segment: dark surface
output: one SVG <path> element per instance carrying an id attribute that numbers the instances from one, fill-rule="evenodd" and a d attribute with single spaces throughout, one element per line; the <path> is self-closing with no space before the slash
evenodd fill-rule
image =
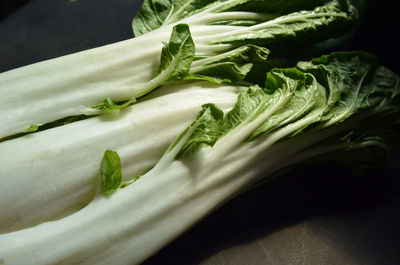
<path id="1" fill-rule="evenodd" d="M 29 0 L 2 0 L 0 3 L 0 20 L 3 19 L 19 8 L 25 4 L 29 3 Z"/>
<path id="2" fill-rule="evenodd" d="M 145 265 L 168 264 L 221 264 L 318 265 L 322 264 L 377 265 L 400 265 L 400 187 L 399 183 L 400 167 L 399 153 L 385 170 L 379 171 L 370 171 L 361 176 L 353 176 L 344 168 L 331 164 L 303 166 L 287 173 L 274 181 L 238 197 L 220 209 L 147 261 Z M 109 1 L 105 0 L 78 0 L 74 2 L 63 0 L 32 0 L 18 8 L 1 9 L 3 18 L 0 22 L 0 72 L 35 62 L 126 39 L 133 36 L 130 25 L 132 19 L 140 5 L 140 1 L 128 0 Z M 380 56 L 383 64 L 400 74 L 400 66 L 398 53 L 399 41 L 395 38 L 398 33 L 397 10 L 394 6 L 395 1 L 376 1 L 371 3 L 364 16 L 363 22 L 356 31 L 351 43 L 342 47 L 348 49 L 362 49 Z"/>
<path id="3" fill-rule="evenodd" d="M 131 22 L 140 5 L 139 1 L 126 0 L 110 1 L 101 1 L 87 0 L 72 2 L 65 0 L 32 0 L 12 13 L 0 22 L 0 72 L 48 59 L 96 47 L 133 37 Z"/>

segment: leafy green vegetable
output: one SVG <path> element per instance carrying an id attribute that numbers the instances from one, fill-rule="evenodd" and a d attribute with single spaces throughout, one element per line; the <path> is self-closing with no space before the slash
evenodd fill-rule
<path id="1" fill-rule="evenodd" d="M 0 132 L 2 138 L 26 130 L 26 124 L 32 124 L 27 131 L 35 131 L 73 121 L 78 117 L 120 111 L 121 115 L 93 118 L 23 137 L 8 138 L 0 143 L 0 152 L 9 154 L 1 161 L 0 214 L 0 248 L 0 264 L 57 264 L 61 263 L 110 264 L 139 264 L 230 198 L 255 184 L 272 179 L 281 171 L 300 163 L 327 159 L 350 163 L 354 171 L 379 166 L 386 162 L 400 143 L 400 134 L 396 128 L 400 121 L 400 77 L 379 64 L 377 58 L 364 52 L 336 52 L 284 68 L 276 66 L 293 65 L 289 54 L 294 54 L 297 62 L 302 52 L 316 43 L 341 34 L 354 23 L 357 15 L 349 0 L 318 1 L 226 0 L 146 0 L 132 24 L 137 38 L 97 49 L 30 66 L 0 75 L 0 88 L 5 96 L 0 105 L 1 121 L 7 128 Z M 100 175 L 101 192 L 95 193 L 94 175 Z M 95 165 L 104 151 L 100 169 Z M 54 177 L 54 172 L 61 170 L 59 178 Z M 38 246 L 49 253 L 43 256 Z M 76 63 L 81 63 L 81 69 L 75 70 Z M 140 54 L 131 50 L 140 47 Z M 160 91 L 154 91 L 161 86 L 167 86 Z M 121 150 L 121 155 L 110 149 Z M 197 116 L 193 115 L 203 105 Z M 153 92 L 143 99 L 139 98 Z"/>
<path id="2" fill-rule="evenodd" d="M 106 198 L 99 194 L 83 209 L 62 219 L 12 233 L 0 234 L 0 256 L 7 263 L 29 264 L 33 256 L 36 264 L 52 264 L 62 260 L 73 260 L 79 263 L 83 254 L 85 264 L 109 264 L 111 260 L 125 264 L 140 263 L 228 199 L 256 183 L 269 180 L 282 170 L 306 161 L 341 158 L 352 162 L 356 169 L 380 165 L 386 161 L 400 142 L 400 135 L 394 128 L 400 123 L 400 80 L 399 76 L 379 65 L 375 57 L 359 52 L 341 52 L 323 56 L 307 62 L 299 62 L 295 68 L 273 69 L 267 73 L 265 86 L 248 85 L 247 91 L 241 92 L 234 107 L 224 116 L 224 111 L 209 103 L 204 105 L 197 117 L 170 145 L 154 167 L 146 173 L 122 184 L 122 171 L 120 157 L 115 151 L 106 150 L 101 166 L 102 192 L 113 195 Z M 37 255 L 37 242 L 44 248 L 55 255 Z M 102 252 L 109 244 L 112 237 L 112 251 Z M 71 235 L 60 241 L 60 235 Z"/>

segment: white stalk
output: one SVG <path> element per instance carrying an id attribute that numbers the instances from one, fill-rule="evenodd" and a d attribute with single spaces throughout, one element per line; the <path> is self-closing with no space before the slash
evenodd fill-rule
<path id="1" fill-rule="evenodd" d="M 237 12 L 232 12 L 212 13 L 208 12 L 203 14 L 204 13 L 200 13 L 191 17 L 190 16 L 190 21 L 191 25 L 205 25 L 215 23 L 221 21 L 228 20 L 232 21 L 237 20 L 264 20 L 264 21 L 273 19 L 277 16 L 276 15 L 268 14 L 264 14 L 252 12 L 236 11 Z"/>
<path id="2" fill-rule="evenodd" d="M 159 64 L 163 40 L 167 42 L 170 36 L 173 24 L 163 28 L 135 38 L 105 46 L 37 63 L 5 72 L 0 74 L 0 124 L 0 139 L 12 135 L 26 131 L 32 125 L 42 125 L 65 117 L 83 114 L 93 115 L 98 113 L 92 107 L 101 103 L 107 96 L 118 102 L 141 96 L 158 86 L 164 77 L 163 73 L 152 81 Z M 199 55 L 213 55 L 224 49 L 231 45 L 218 45 L 208 50 L 203 48 L 208 43 L 199 43 Z"/>
<path id="3" fill-rule="evenodd" d="M 217 88 L 213 85 L 199 82 L 191 83 L 185 85 L 173 86 L 168 86 L 156 92 L 143 102 L 134 105 L 122 111 L 119 116 L 99 116 L 0 143 L 0 177 L 2 185 L 0 185 L 0 232 L 6 232 L 37 224 L 52 218 L 58 218 L 83 207 L 92 199 L 96 182 L 99 178 L 100 161 L 106 149 L 116 150 L 120 154 L 123 164 L 123 173 L 130 178 L 143 174 L 155 165 L 168 145 L 196 116 L 202 104 L 214 102 L 226 111 L 236 103 L 238 92 L 242 91 L 241 87 L 228 86 Z"/>
<path id="4" fill-rule="evenodd" d="M 161 40 L 168 41 L 169 33 L 163 34 L 150 34 L 145 37 L 136 38 L 89 50 L 65 56 L 30 65 L 0 74 L 0 90 L 1 96 L 0 113 L 0 138 L 25 131 L 33 124 L 41 125 L 64 117 L 82 114 L 87 109 L 102 102 L 107 96 L 117 101 L 127 99 L 120 96 L 122 90 L 131 90 L 132 86 L 142 84 L 151 79 L 158 64 L 161 51 Z"/>

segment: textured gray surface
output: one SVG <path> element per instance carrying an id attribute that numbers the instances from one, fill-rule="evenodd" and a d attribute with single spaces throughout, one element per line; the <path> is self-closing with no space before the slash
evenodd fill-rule
<path id="1" fill-rule="evenodd" d="M 400 155 L 397 155 L 388 168 L 382 171 L 370 172 L 360 177 L 354 177 L 345 169 L 332 165 L 306 166 L 290 171 L 271 183 L 258 188 L 235 199 L 211 215 L 159 253 L 144 263 L 148 265 L 165 264 L 240 265 L 255 264 L 284 265 L 343 265 L 400 265 L 400 218 L 399 214 L 400 198 L 399 184 L 400 166 Z M 31 63 L 133 37 L 130 22 L 140 5 L 140 1 L 130 0 L 78 0 L 73 3 L 62 0 L 34 0 L 0 22 L 0 72 Z M 367 18 L 364 26 L 360 28 L 350 48 L 365 49 L 381 56 L 383 63 L 399 72 L 399 62 L 395 52 L 398 42 L 384 32 L 391 32 L 389 19 L 394 19 L 389 15 L 377 20 Z M 381 1 L 370 10 L 386 11 L 394 9 L 390 1 Z"/>

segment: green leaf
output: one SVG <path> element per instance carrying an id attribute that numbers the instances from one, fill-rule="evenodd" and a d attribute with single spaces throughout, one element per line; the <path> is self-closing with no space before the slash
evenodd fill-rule
<path id="1" fill-rule="evenodd" d="M 258 86 L 252 86 L 245 92 L 239 94 L 237 102 L 233 109 L 227 113 L 226 117 L 223 123 L 223 132 L 224 134 L 236 127 L 249 117 L 251 115 L 258 115 L 253 113 L 258 113 L 262 112 L 265 108 L 261 107 L 264 103 L 272 99 L 273 96 L 265 93 L 263 89 Z"/>
<path id="2" fill-rule="evenodd" d="M 200 59 L 193 62 L 190 74 L 185 77 L 185 80 L 205 80 L 210 82 L 219 84 L 224 82 L 233 83 L 243 80 L 251 70 L 254 63 L 266 62 L 269 54 L 269 50 L 265 48 L 253 45 L 246 45 L 221 53 L 221 54 Z"/>
<path id="3" fill-rule="evenodd" d="M 163 46 L 161 54 L 159 67 L 154 77 L 143 85 L 134 88 L 135 92 L 135 97 L 121 104 L 115 102 L 109 97 L 105 98 L 104 102 L 92 107 L 92 109 L 98 110 L 101 114 L 118 111 L 136 102 L 136 98 L 145 95 L 158 87 L 167 83 L 184 79 L 188 75 L 195 53 L 195 48 L 188 25 L 184 24 L 179 24 L 174 27 L 171 34 L 170 39 L 168 43 L 163 43 Z M 99 114 L 97 111 L 93 114 Z"/>
<path id="4" fill-rule="evenodd" d="M 240 65 L 234 63 L 229 62 L 219 63 L 214 64 L 208 68 L 204 67 L 202 71 L 195 74 L 186 75 L 185 80 L 204 80 L 213 83 L 217 84 L 226 83 L 234 83 L 243 80 L 250 71 L 252 67 L 251 63 Z"/>
<path id="5" fill-rule="evenodd" d="M 186 76 L 190 69 L 193 60 L 195 55 L 195 46 L 190 33 L 189 26 L 185 24 L 179 24 L 173 28 L 169 42 L 170 43 L 163 43 L 164 46 L 162 50 L 161 59 L 160 65 L 154 78 L 162 74 L 164 75 L 162 79 L 164 82 L 167 81 L 182 80 Z"/>
<path id="6" fill-rule="evenodd" d="M 314 112 L 322 112 L 326 103 L 326 98 L 325 89 L 320 86 L 312 75 L 302 73 L 294 68 L 289 69 L 275 69 L 268 73 L 266 83 L 266 89 L 273 91 L 278 89 L 283 86 L 288 85 L 292 87 L 295 92 L 293 94 L 290 99 L 253 133 L 247 140 L 251 141 L 262 134 L 267 134 L 272 132 L 306 116 Z M 314 120 L 315 122 L 319 120 Z"/>
<path id="7" fill-rule="evenodd" d="M 213 146 L 214 144 L 220 136 L 221 132 L 221 122 L 223 118 L 223 111 L 218 108 L 213 104 L 204 104 L 196 119 L 189 127 L 194 129 L 192 130 L 185 130 L 184 134 L 190 131 L 192 132 L 180 150 L 177 156 L 178 157 L 192 153 L 197 150 L 200 146 L 204 145 Z M 179 140 L 183 137 L 178 137 Z"/>
<path id="8" fill-rule="evenodd" d="M 110 194 L 119 189 L 121 185 L 122 180 L 122 176 L 121 163 L 119 155 L 114 151 L 110 150 L 106 150 L 103 157 L 101 165 L 101 181 L 102 193 L 106 195 Z"/>
<path id="9" fill-rule="evenodd" d="M 30 125 L 29 128 L 24 132 L 30 133 L 35 132 L 39 130 L 39 126 L 40 125 L 34 124 Z"/>
<path id="10" fill-rule="evenodd" d="M 356 52 L 338 52 L 334 53 L 314 59 L 310 62 L 300 62 L 297 67 L 302 71 L 313 74 L 319 83 L 325 87 L 329 92 L 329 96 L 324 115 L 324 119 L 328 125 L 342 122 L 351 116 L 364 109 L 375 109 L 383 114 L 385 113 L 386 109 L 390 109 L 390 112 L 399 110 L 397 99 L 399 98 L 400 90 L 400 80 L 397 75 L 385 68 L 379 65 L 376 57 L 364 52 L 354 51 Z M 377 107 L 382 103 L 387 103 L 378 108 Z"/>

